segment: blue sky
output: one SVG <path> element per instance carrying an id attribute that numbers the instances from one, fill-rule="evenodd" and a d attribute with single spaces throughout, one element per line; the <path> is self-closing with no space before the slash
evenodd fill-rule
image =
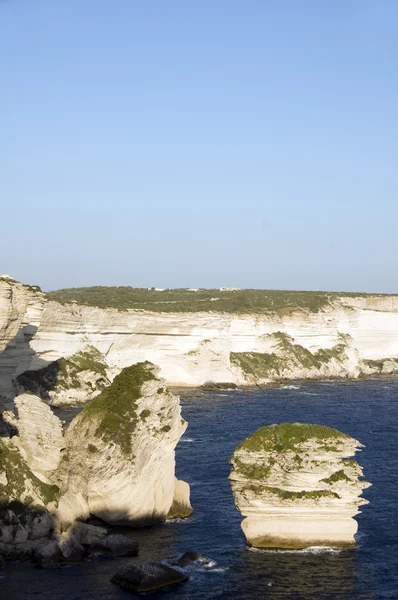
<path id="1" fill-rule="evenodd" d="M 292 289 L 398 292 L 398 233 L 398 3 L 394 0 L 162 0 L 0 0 L 0 271 L 47 289 L 88 285 L 177 286 L 201 287 L 228 286 Z"/>

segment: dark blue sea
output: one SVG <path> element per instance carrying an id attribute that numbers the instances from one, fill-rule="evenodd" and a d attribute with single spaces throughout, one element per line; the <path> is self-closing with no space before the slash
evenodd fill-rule
<path id="1" fill-rule="evenodd" d="M 351 600 L 398 599 L 398 379 L 382 379 L 378 380 L 297 384 L 299 389 L 277 388 L 257 389 L 253 391 L 182 391 L 182 412 L 189 426 L 177 449 L 177 476 L 189 482 L 194 515 L 188 520 L 171 522 L 143 530 L 135 530 L 129 534 L 140 542 L 140 555 L 143 560 L 174 559 L 186 551 L 198 551 L 215 562 L 209 570 L 192 570 L 189 582 L 165 593 L 150 596 L 186 600 L 224 599 L 232 600 L 321 600 L 332 599 Z M 335 427 L 360 440 L 366 446 L 356 457 L 364 469 L 366 479 L 374 484 L 363 493 L 370 502 L 358 517 L 359 531 L 356 548 L 348 550 L 258 551 L 247 548 L 240 526 L 241 517 L 235 509 L 228 480 L 230 457 L 236 445 L 249 434 L 261 426 L 286 421 L 313 422 Z M 82 565 L 62 567 L 50 570 L 39 570 L 27 563 L 10 564 L 0 576 L 0 598 L 7 600 L 125 600 L 133 596 L 110 583 L 110 578 L 122 566 L 132 559 L 114 559 L 96 558 Z"/>

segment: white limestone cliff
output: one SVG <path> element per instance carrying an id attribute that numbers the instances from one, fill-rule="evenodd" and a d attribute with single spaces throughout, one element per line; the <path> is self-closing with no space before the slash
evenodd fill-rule
<path id="1" fill-rule="evenodd" d="M 11 397 L 15 396 L 15 387 L 13 383 L 16 376 L 29 368 L 35 353 L 30 344 L 39 326 L 45 301 L 45 297 L 38 287 L 23 285 L 7 275 L 0 275 L 0 396 Z M 36 364 L 40 364 L 40 359 L 36 359 Z"/>
<path id="2" fill-rule="evenodd" d="M 0 353 L 0 394 L 10 399 L 21 389 L 16 386 L 16 377 L 25 371 L 40 369 L 59 359 L 70 357 L 91 347 L 103 355 L 107 368 L 107 377 L 111 380 L 122 368 L 147 359 L 160 367 L 160 373 L 168 385 L 199 386 L 209 381 L 242 384 L 261 384 L 284 379 L 343 377 L 398 372 L 398 302 L 396 297 L 341 297 L 317 312 L 294 310 L 264 314 L 248 314 L 209 312 L 191 313 L 169 313 L 107 309 L 48 301 L 40 291 L 3 277 L 0 281 L 0 344 L 4 351 Z M 61 401 L 82 400 L 88 389 L 74 392 L 63 391 Z M 58 403 L 58 394 L 50 394 L 52 403 Z"/>
<path id="3" fill-rule="evenodd" d="M 148 363 L 141 363 L 125 369 L 99 397 L 91 401 L 71 423 L 65 435 L 68 467 L 67 478 L 67 490 L 59 503 L 59 516 L 62 521 L 71 521 L 80 516 L 85 501 L 85 513 L 95 515 L 110 524 L 135 526 L 152 524 L 166 519 L 176 498 L 181 503 L 182 492 L 190 509 L 180 516 L 188 516 L 192 511 L 189 502 L 189 485 L 175 479 L 175 447 L 188 425 L 181 417 L 179 398 L 166 389 L 163 381 L 157 377 L 157 369 Z"/>
<path id="4" fill-rule="evenodd" d="M 124 369 L 98 397 L 90 401 L 63 432 L 62 423 L 43 400 L 31 394 L 24 394 L 15 398 L 16 415 L 11 422 L 18 433 L 11 438 L 0 438 L 0 502 L 6 505 L 15 501 L 27 506 L 34 505 L 43 507 L 56 517 L 59 529 L 67 530 L 76 521 L 95 515 L 112 525 L 149 525 L 168 519 L 172 508 L 174 516 L 187 517 L 192 511 L 189 501 L 189 485 L 175 479 L 175 447 L 188 425 L 181 417 L 179 398 L 168 391 L 163 380 L 158 378 L 156 367 L 150 363 L 140 363 Z"/>
<path id="5" fill-rule="evenodd" d="M 23 394 L 16 397 L 15 401 L 18 417 L 15 423 L 19 435 L 12 438 L 15 446 L 20 450 L 22 456 L 34 475 L 46 483 L 51 484 L 51 477 L 58 468 L 60 464 L 65 443 L 61 421 L 54 414 L 49 406 L 42 400 L 32 394 Z"/>
<path id="6" fill-rule="evenodd" d="M 355 460 L 349 460 L 361 446 L 358 441 L 332 428 L 315 425 L 285 423 L 262 428 L 245 440 L 235 451 L 231 460 L 233 468 L 230 479 L 236 507 L 245 518 L 242 523 L 242 529 L 249 545 L 256 547 L 301 548 L 312 546 L 349 546 L 354 544 L 358 525 L 353 518 L 359 512 L 358 507 L 368 502 L 360 494 L 371 484 L 361 479 L 362 469 Z"/>

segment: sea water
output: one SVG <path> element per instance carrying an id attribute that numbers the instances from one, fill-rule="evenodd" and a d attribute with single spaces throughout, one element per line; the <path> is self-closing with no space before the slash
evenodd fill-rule
<path id="1" fill-rule="evenodd" d="M 188 583 L 151 598 L 202 599 L 255 600 L 398 599 L 398 379 L 387 379 L 296 384 L 283 388 L 267 388 L 250 391 L 181 391 L 182 415 L 190 424 L 178 446 L 176 454 L 177 476 L 190 484 L 194 515 L 186 520 L 178 519 L 146 529 L 123 532 L 139 540 L 141 560 L 173 560 L 186 551 L 199 552 L 210 560 L 190 567 Z M 229 459 L 238 443 L 261 426 L 288 421 L 317 423 L 334 427 L 356 438 L 367 446 L 355 456 L 364 469 L 365 478 L 373 484 L 363 494 L 371 503 L 361 508 L 362 512 L 357 518 L 359 525 L 356 547 L 352 549 L 312 548 L 300 551 L 255 550 L 247 547 L 240 526 L 242 518 L 235 508 L 228 479 L 230 470 Z M 6 600 L 125 600 L 133 596 L 110 583 L 110 577 L 133 558 L 111 559 L 95 557 L 84 564 L 46 570 L 35 568 L 28 562 L 9 564 L 0 575 L 0 597 Z"/>

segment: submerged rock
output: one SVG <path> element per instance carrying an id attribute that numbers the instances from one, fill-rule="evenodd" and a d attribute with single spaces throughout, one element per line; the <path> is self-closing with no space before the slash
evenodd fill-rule
<path id="1" fill-rule="evenodd" d="M 199 561 L 204 559 L 204 558 L 200 553 L 192 551 L 187 551 L 189 552 L 186 552 L 177 560 L 175 564 L 180 567 L 185 567 L 190 565 L 191 563 Z"/>
<path id="2" fill-rule="evenodd" d="M 189 579 L 185 574 L 178 570 L 158 562 L 151 563 L 133 563 L 118 572 L 112 577 L 111 582 L 117 584 L 124 590 L 137 593 L 141 593 L 159 590 L 168 586 L 185 582 Z"/>
<path id="3" fill-rule="evenodd" d="M 48 539 L 35 551 L 34 556 L 39 566 L 44 567 L 54 566 L 60 561 L 62 556 L 58 543 L 57 539 Z"/>
<path id="4" fill-rule="evenodd" d="M 70 533 L 76 537 L 80 544 L 91 547 L 96 544 L 101 542 L 107 535 L 107 529 L 78 521 L 77 520 L 70 529 Z"/>
<path id="5" fill-rule="evenodd" d="M 94 542 L 90 546 L 90 551 L 108 554 L 114 556 L 137 556 L 139 547 L 136 541 L 122 534 L 111 534 Z"/>
<path id="6" fill-rule="evenodd" d="M 352 517 L 359 513 L 358 507 L 368 502 L 359 496 L 371 484 L 358 478 L 362 476 L 362 469 L 355 460 L 349 460 L 362 445 L 358 441 L 343 433 L 325 426 L 295 423 L 285 423 L 261 428 L 237 447 L 231 459 L 232 469 L 230 480 L 236 506 L 245 518 L 241 524 L 248 543 L 256 547 L 297 548 L 326 545 L 347 546 L 354 544 L 358 525 Z"/>

